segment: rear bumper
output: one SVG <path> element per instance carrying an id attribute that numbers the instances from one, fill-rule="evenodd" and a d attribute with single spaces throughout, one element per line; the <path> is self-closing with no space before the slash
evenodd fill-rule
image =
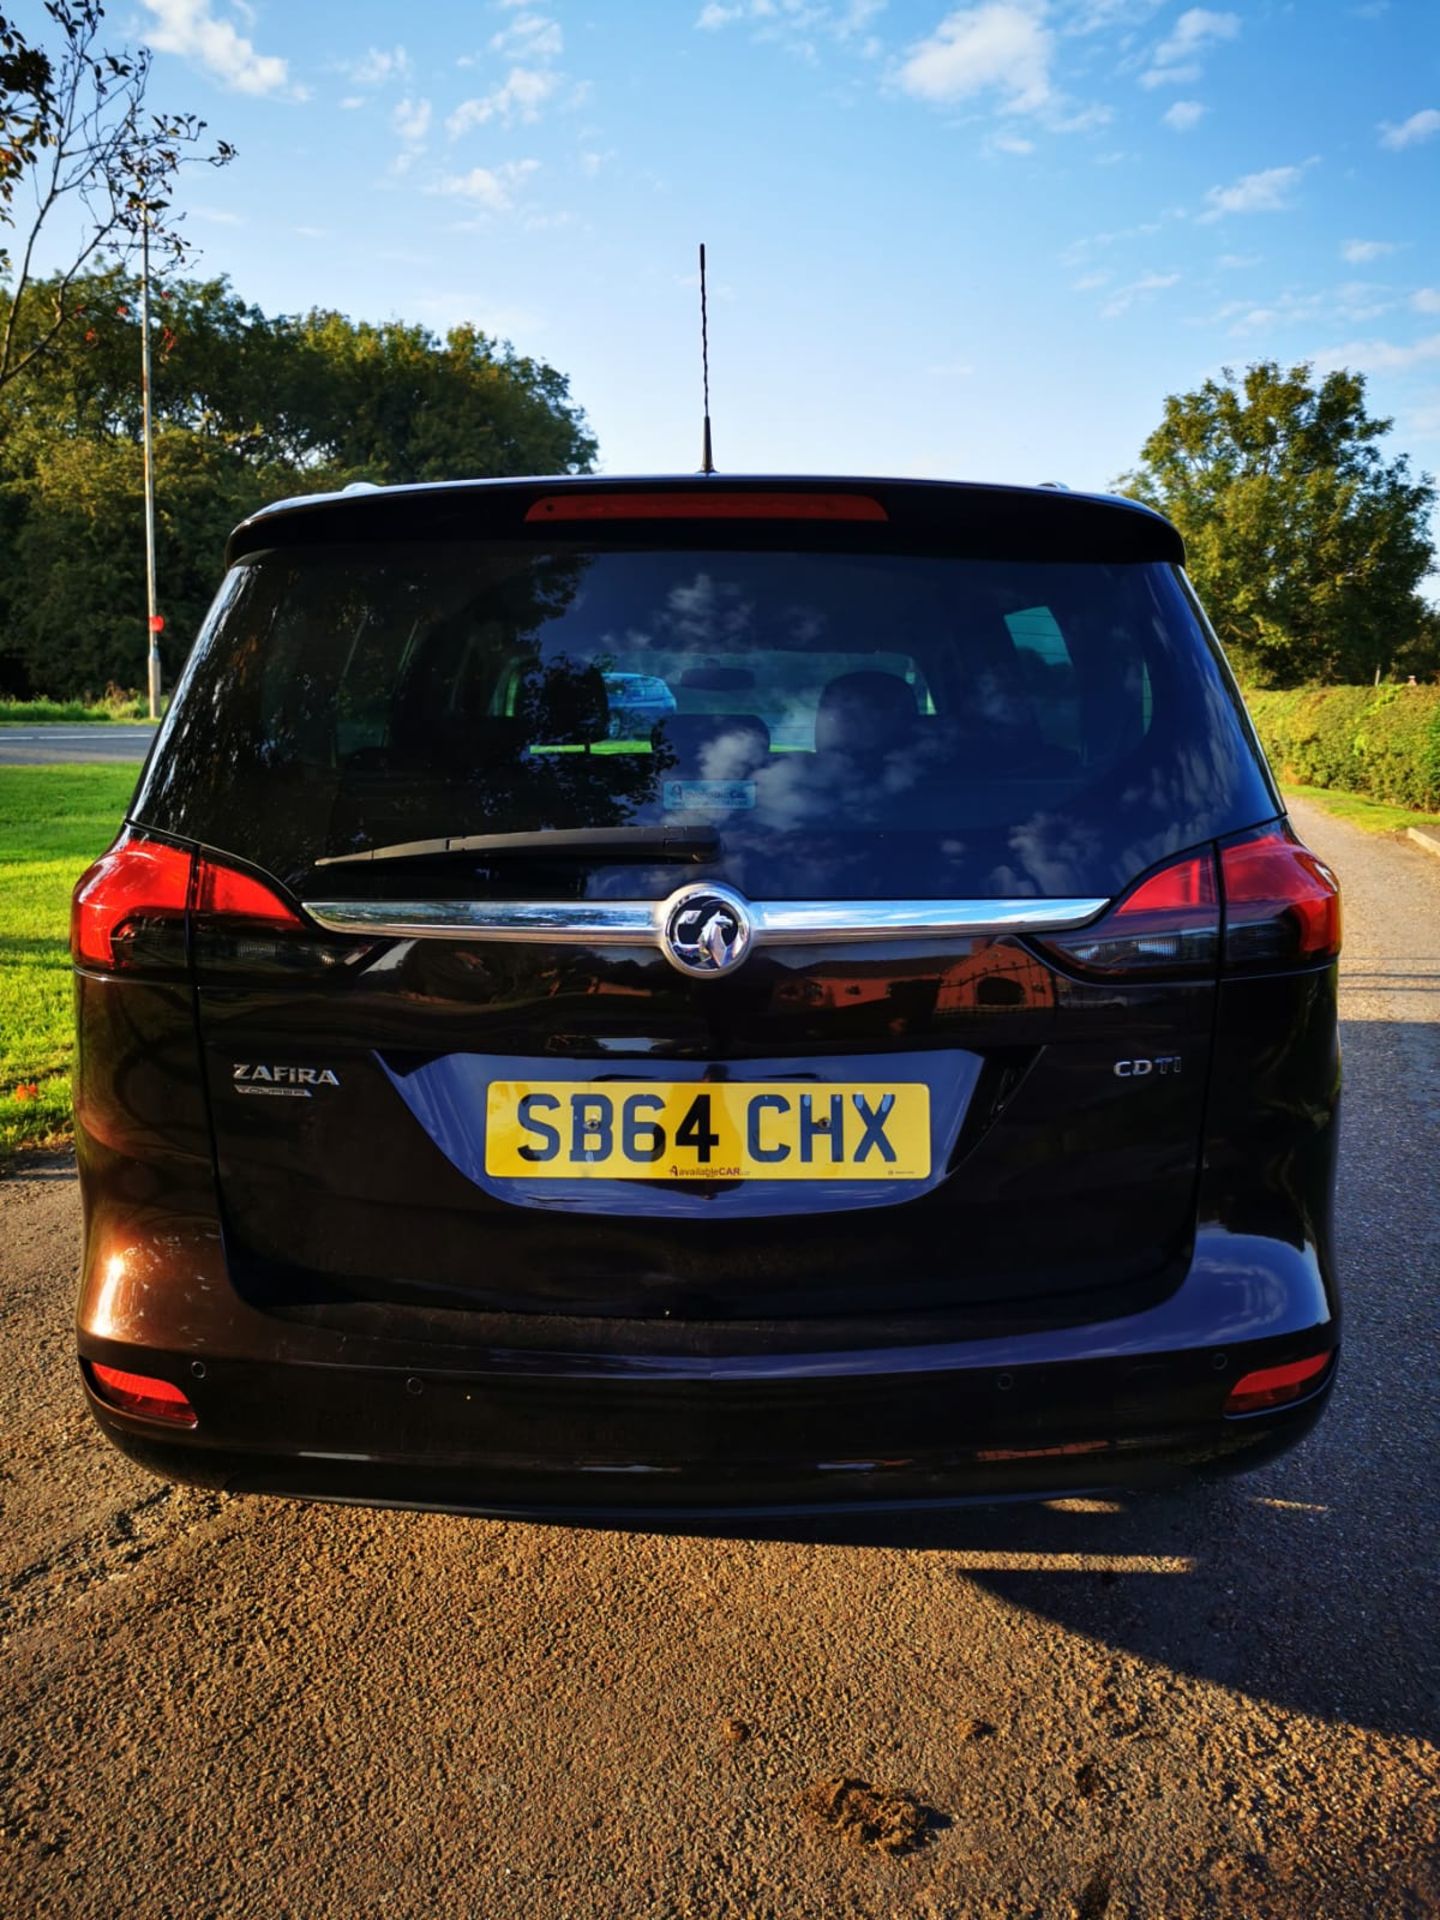
<path id="1" fill-rule="evenodd" d="M 320 1501 L 559 1522 L 642 1525 L 920 1508 L 1157 1489 L 1260 1467 L 1301 1440 L 1320 1416 L 1329 1382 L 1298 1407 L 1210 1426 L 1131 1434 L 1108 1441 L 1064 1442 L 1019 1449 L 943 1448 L 905 1458 L 817 1460 L 796 1453 L 749 1460 L 570 1461 L 545 1467 L 492 1454 L 440 1455 L 432 1448 L 408 1454 L 349 1455 L 326 1449 L 233 1448 L 157 1431 L 90 1401 L 107 1436 L 136 1462 L 164 1479 L 237 1493 L 260 1493 Z"/>
<path id="2" fill-rule="evenodd" d="M 478 1513 L 637 1522 L 949 1503 L 1135 1488 L 1259 1466 L 1303 1437 L 1324 1407 L 1335 1369 L 1301 1402 L 1263 1413 L 1227 1418 L 1224 1397 L 1242 1374 L 1337 1348 L 1338 1318 L 1316 1250 L 1254 1236 L 1201 1234 L 1187 1275 L 1161 1302 L 1107 1319 L 973 1332 L 974 1319 L 866 1325 L 863 1343 L 818 1326 L 574 1324 L 562 1345 L 556 1325 L 477 1315 L 366 1314 L 288 1318 L 250 1306 L 227 1282 L 217 1234 L 188 1241 L 160 1232 L 95 1272 L 81 1292 L 80 1358 L 170 1380 L 189 1396 L 199 1424 L 184 1432 L 114 1410 L 87 1388 L 96 1418 L 116 1445 L 167 1478 L 240 1491 Z"/>

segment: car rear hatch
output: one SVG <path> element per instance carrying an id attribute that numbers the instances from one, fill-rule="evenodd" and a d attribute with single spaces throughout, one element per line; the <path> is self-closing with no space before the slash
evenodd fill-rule
<path id="1" fill-rule="evenodd" d="M 229 1253 L 240 1283 L 278 1302 L 360 1295 L 549 1314 L 755 1320 L 989 1305 L 1004 1313 L 1182 1269 L 1190 1242 L 1221 933 L 1215 844 L 1278 811 L 1238 703 L 1182 579 L 1174 531 L 1140 509 L 1070 496 L 916 484 L 583 482 L 401 491 L 293 506 L 247 522 L 136 801 L 135 828 L 191 857 L 190 946 Z"/>

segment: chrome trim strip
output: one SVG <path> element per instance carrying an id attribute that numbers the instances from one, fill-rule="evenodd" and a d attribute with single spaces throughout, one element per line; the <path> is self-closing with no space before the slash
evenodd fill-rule
<path id="1" fill-rule="evenodd" d="M 1107 899 L 1082 899 L 870 902 L 837 900 L 789 903 L 751 904 L 756 940 L 772 943 L 821 942 L 835 939 L 870 940 L 963 936 L 1018 931 L 1058 930 L 1079 925 L 1105 910 Z"/>
<path id="2" fill-rule="evenodd" d="M 596 946 L 659 943 L 670 901 L 511 902 L 507 901 L 305 902 L 304 911 L 325 930 L 342 933 Z M 1039 932 L 1072 929 L 1092 920 L 1110 904 L 1106 898 L 956 901 L 842 901 L 747 903 L 757 945 L 966 937 L 1011 932 Z"/>

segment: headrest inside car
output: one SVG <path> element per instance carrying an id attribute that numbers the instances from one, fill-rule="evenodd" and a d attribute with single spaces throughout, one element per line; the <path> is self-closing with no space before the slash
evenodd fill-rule
<path id="1" fill-rule="evenodd" d="M 919 714 L 912 686 L 895 674 L 877 671 L 859 671 L 835 678 L 822 691 L 815 718 L 815 751 L 869 755 L 882 754 L 909 743 Z"/>

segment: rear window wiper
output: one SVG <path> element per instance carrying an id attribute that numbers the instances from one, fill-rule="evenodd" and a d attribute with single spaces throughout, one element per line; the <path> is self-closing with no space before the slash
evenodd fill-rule
<path id="1" fill-rule="evenodd" d="M 645 859 L 657 861 L 706 861 L 717 857 L 722 849 L 718 830 L 707 826 L 652 827 L 625 826 L 617 827 L 541 830 L 527 832 L 438 837 L 390 844 L 316 859 L 316 868 L 394 860 L 435 859 L 457 856 L 550 858 Z"/>

